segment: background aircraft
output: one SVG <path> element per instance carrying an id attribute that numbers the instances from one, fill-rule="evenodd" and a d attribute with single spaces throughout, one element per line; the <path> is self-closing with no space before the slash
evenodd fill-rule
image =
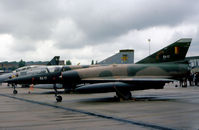
<path id="1" fill-rule="evenodd" d="M 131 60 L 134 58 L 133 55 L 132 51 L 128 50 L 120 50 L 120 52 L 104 60 L 97 65 L 67 65 L 63 66 L 63 71 L 65 71 L 77 69 L 92 67 L 102 65 L 106 65 L 115 63 L 132 63 L 135 61 Z M 0 83 L 1 83 L 10 77 L 22 76 L 27 75 L 26 73 L 32 74 L 36 74 L 39 69 L 45 67 L 45 65 L 31 65 L 33 66 L 28 66 L 22 67 L 17 69 L 11 73 L 7 73 L 7 74 L 0 75 Z M 56 65 L 59 65 L 59 56 L 55 56 L 47 65 L 55 65 L 52 67 L 61 67 Z M 125 60 L 125 62 L 123 60 L 121 61 L 123 55 L 125 55 L 127 60 Z M 38 86 L 41 88 L 41 85 Z M 44 87 L 46 87 L 45 85 Z M 119 61 L 121 62 L 118 62 Z M 35 71 L 37 72 L 34 72 Z"/>
<path id="2" fill-rule="evenodd" d="M 46 65 L 30 65 L 32 66 L 27 66 L 21 67 L 15 70 L 10 73 L 8 73 L 0 75 L 0 83 L 2 83 L 6 80 L 10 78 L 13 78 L 17 76 L 22 75 L 20 76 L 26 75 L 27 72 L 29 71 L 29 72 L 35 69 L 36 68 L 38 68 L 46 66 Z M 55 65 L 59 65 L 59 62 L 60 56 L 55 56 L 52 60 L 47 63 L 47 65 Z"/>

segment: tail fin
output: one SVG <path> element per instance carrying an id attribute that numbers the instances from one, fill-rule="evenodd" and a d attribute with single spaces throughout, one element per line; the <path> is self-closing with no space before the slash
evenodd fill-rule
<path id="1" fill-rule="evenodd" d="M 160 50 L 145 58 L 137 62 L 137 63 L 141 64 L 146 63 L 155 63 L 172 62 L 177 61 L 184 60 L 192 40 L 191 38 L 184 38 L 182 39 L 181 39 L 170 45 Z"/>
<path id="2" fill-rule="evenodd" d="M 60 56 L 55 56 L 50 62 L 49 61 L 47 65 L 59 65 L 59 62 Z"/>
<path id="3" fill-rule="evenodd" d="M 101 61 L 97 64 L 133 64 L 134 62 L 134 50 L 132 49 L 127 49 L 123 50 L 120 50 L 119 53 L 117 53 L 109 57 L 104 60 Z"/>

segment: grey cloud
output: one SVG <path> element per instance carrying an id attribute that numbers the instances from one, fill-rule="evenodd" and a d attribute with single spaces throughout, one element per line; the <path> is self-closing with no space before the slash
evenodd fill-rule
<path id="1" fill-rule="evenodd" d="M 58 1 L 50 0 L 35 1 L 27 0 L 1 0 L 0 3 L 0 29 L 0 34 L 7 34 L 12 35 L 15 39 L 15 43 L 12 48 L 14 52 L 15 51 L 33 51 L 37 49 L 36 46 L 36 42 L 49 39 L 51 35 L 53 29 L 57 22 L 62 16 L 63 15 L 56 2 Z"/>
<path id="2" fill-rule="evenodd" d="M 57 21 L 57 19 L 61 17 L 61 13 L 60 13 L 58 8 L 56 5 L 56 1 L 46 0 L 39 1 L 21 0 L 14 0 L 16 1 L 10 0 L 2 0 L 0 3 L 1 8 L 0 10 L 2 15 L 0 15 L 1 22 L 0 23 L 1 30 L 0 33 L 5 33 L 13 35 L 15 37 L 23 38 L 24 37 L 28 37 L 31 39 L 36 40 L 40 40 L 48 38 L 51 33 L 51 29 L 53 28 Z"/>
<path id="3" fill-rule="evenodd" d="M 139 32 L 148 28 L 155 27 L 164 26 L 172 28 L 184 23 L 185 24 L 198 24 L 199 16 L 198 14 L 199 10 L 199 0 L 169 0 L 165 1 L 157 0 L 108 0 L 61 0 L 57 1 L 53 0 L 44 0 L 40 1 L 34 0 L 0 0 L 0 34 L 11 34 L 15 39 L 15 43 L 12 47 L 13 51 L 34 51 L 38 49 L 38 43 L 42 45 L 42 41 L 47 41 L 45 40 L 53 41 L 54 45 L 57 49 L 78 49 L 83 48 L 86 46 L 92 46 L 101 45 L 112 46 L 116 45 L 121 48 L 122 41 L 117 41 L 118 37 L 128 35 L 128 32 L 135 31 Z M 184 36 L 182 31 L 173 34 L 172 40 L 178 37 Z M 136 36 L 131 35 L 135 41 Z M 191 32 L 189 36 L 193 36 Z M 194 41 L 194 46 L 197 44 Z M 193 38 L 197 39 L 199 38 L 195 37 Z"/>
<path id="4" fill-rule="evenodd" d="M 29 51 L 34 51 L 38 48 L 36 48 L 37 43 L 28 38 L 19 39 L 15 38 L 15 40 L 13 46 L 12 45 L 10 49 L 14 50 L 12 51 L 21 52 L 19 53 L 24 52 L 22 53 Z"/>
<path id="5" fill-rule="evenodd" d="M 194 54 L 194 56 L 199 55 L 198 51 L 199 47 L 199 36 L 198 38 L 199 34 L 199 25 L 197 31 L 197 32 L 195 36 L 193 37 L 191 45 L 189 49 L 188 54 L 189 55 L 193 56 Z"/>
<path id="6" fill-rule="evenodd" d="M 69 18 L 66 18 L 59 21 L 56 26 L 53 30 L 52 36 L 51 37 L 54 42 L 55 42 L 55 46 L 60 49 L 69 48 L 80 48 L 84 46 L 85 45 L 86 37 L 84 33 L 79 29 L 73 20 Z"/>
<path id="7" fill-rule="evenodd" d="M 70 6 L 68 10 L 70 12 L 71 16 L 82 30 L 84 30 L 90 40 L 97 41 L 101 42 L 101 40 L 114 38 L 122 34 L 134 29 L 141 29 L 153 26 L 157 26 L 164 25 L 173 26 L 181 23 L 186 20 L 188 16 L 194 13 L 195 9 L 192 2 L 188 1 L 177 0 L 175 1 L 171 0 L 167 1 L 157 1 L 159 0 L 145 1 L 121 1 L 117 2 L 113 1 L 108 1 L 110 2 L 105 1 L 85 2 L 86 1 L 81 2 L 73 3 L 73 7 L 70 11 Z"/>
<path id="8" fill-rule="evenodd" d="M 1 30 L 0 31 L 2 33 L 9 33 L 18 39 L 22 39 L 26 37 L 35 41 L 50 39 L 55 40 L 58 46 L 63 47 L 75 48 L 83 46 L 87 44 L 98 44 L 109 41 L 131 30 L 143 29 L 148 27 L 155 26 L 165 25 L 169 26 L 173 26 L 179 24 L 188 19 L 191 14 L 195 14 L 198 10 L 193 2 L 199 3 L 194 0 L 192 2 L 184 0 L 170 0 L 166 1 L 152 0 L 137 0 L 133 1 L 129 0 L 124 0 L 118 1 L 112 0 L 108 1 L 104 0 L 101 1 L 95 0 L 80 1 L 64 0 L 57 1 L 51 0 L 34 1 L 28 0 L 2 0 L 0 3 L 2 15 L 0 15 L 0 19 L 2 19 L 0 23 Z M 65 28 L 59 32 L 53 32 L 59 25 L 59 21 L 66 18 L 70 18 L 74 23 L 77 29 L 73 30 Z M 79 34 L 78 30 L 82 31 Z M 66 33 L 65 35 L 60 33 Z M 73 35 L 75 37 L 70 37 Z M 68 33 L 71 31 L 71 34 Z"/>

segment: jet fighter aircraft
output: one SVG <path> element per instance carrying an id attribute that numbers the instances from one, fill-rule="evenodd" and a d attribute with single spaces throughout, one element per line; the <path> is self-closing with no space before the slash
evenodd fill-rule
<path id="1" fill-rule="evenodd" d="M 162 60 L 158 64 L 153 61 L 152 60 L 152 64 L 143 64 L 145 60 L 142 60 L 139 64 L 113 65 L 92 67 L 90 68 L 72 70 L 63 72 L 61 71 L 54 71 L 50 73 L 46 73 L 28 76 L 24 76 L 11 79 L 6 81 L 9 83 L 18 84 L 22 83 L 37 84 L 54 84 L 59 83 L 63 84 L 63 87 L 67 89 L 73 89 L 81 93 L 106 92 L 110 92 L 115 91 L 118 97 L 125 99 L 130 99 L 131 95 L 130 91 L 135 90 L 139 90 L 157 88 L 163 88 L 164 84 L 172 81 L 177 80 L 185 76 L 189 73 L 188 64 L 174 63 L 174 61 L 178 60 L 182 60 L 185 56 L 191 43 L 191 39 L 181 39 L 176 42 L 157 52 L 146 58 L 146 60 L 151 59 L 152 55 L 157 61 Z M 57 92 L 55 95 L 58 102 L 62 100 L 62 96 L 57 96 Z M 56 93 L 56 85 L 54 88 Z"/>
<path id="2" fill-rule="evenodd" d="M 47 66 L 45 65 L 30 65 L 32 66 L 27 66 L 21 67 L 15 70 L 10 73 L 8 73 L 0 75 L 0 83 L 2 83 L 6 80 L 10 78 L 11 78 L 21 75 L 26 75 L 26 71 L 29 70 L 29 71 L 35 68 Z M 55 56 L 52 60 L 47 63 L 47 65 L 58 65 L 59 64 L 59 60 L 60 56 Z"/>

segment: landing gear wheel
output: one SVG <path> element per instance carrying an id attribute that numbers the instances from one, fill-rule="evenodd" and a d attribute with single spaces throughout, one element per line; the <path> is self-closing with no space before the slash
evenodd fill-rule
<path id="1" fill-rule="evenodd" d="M 13 94 L 17 94 L 19 92 L 17 90 L 13 90 Z"/>
<path id="2" fill-rule="evenodd" d="M 119 99 L 128 100 L 129 100 L 133 97 L 132 96 L 130 91 L 120 91 L 116 92 L 116 94 L 117 95 Z"/>
<path id="3" fill-rule="evenodd" d="M 62 100 L 62 96 L 57 96 L 56 98 L 57 102 L 61 102 Z"/>

